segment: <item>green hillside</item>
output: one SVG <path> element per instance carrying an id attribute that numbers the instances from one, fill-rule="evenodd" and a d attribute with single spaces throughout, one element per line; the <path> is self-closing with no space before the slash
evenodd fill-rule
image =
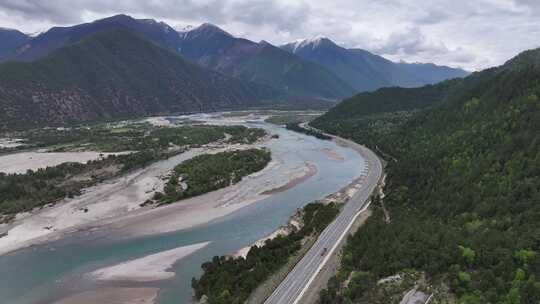
<path id="1" fill-rule="evenodd" d="M 442 102 L 451 89 L 457 86 L 462 81 L 457 79 L 443 82 L 436 85 L 430 85 L 418 88 L 404 88 L 396 87 L 382 88 L 374 92 L 363 92 L 343 101 L 337 106 L 331 109 L 324 118 L 325 120 L 348 119 L 354 119 L 363 116 L 380 113 L 400 111 L 407 111 L 429 107 Z"/>
<path id="2" fill-rule="evenodd" d="M 58 124 L 107 118 L 127 117 L 168 112 L 186 112 L 244 108 L 257 104 L 258 100 L 274 96 L 274 91 L 262 86 L 248 83 L 207 70 L 188 62 L 176 54 L 155 45 L 124 29 L 117 29 L 92 35 L 74 44 L 58 49 L 46 57 L 34 62 L 8 62 L 0 65 L 0 108 L 7 109 L 0 114 L 0 127 L 45 124 Z"/>
<path id="3" fill-rule="evenodd" d="M 385 112 L 404 109 L 389 108 L 366 110 L 365 104 L 372 102 L 380 95 L 374 92 L 374 99 L 365 97 L 359 103 L 347 102 L 315 121 L 312 125 L 352 138 L 377 150 L 389 160 L 385 202 L 391 220 L 385 222 L 380 202 L 375 202 L 374 213 L 365 226 L 350 239 L 346 248 L 340 273 L 322 294 L 322 303 L 388 303 L 378 279 L 411 269 L 424 272 L 432 288 L 428 292 L 435 294 L 433 303 L 454 303 L 443 287 L 448 287 L 459 303 L 540 303 L 540 49 L 524 53 L 500 67 L 471 75 L 444 95 L 440 105 L 429 109 L 401 115 Z M 418 95 L 416 100 L 429 100 L 431 89 L 425 86 L 426 96 Z M 413 96 L 421 91 L 403 90 Z M 353 112 L 343 108 L 356 106 Z M 352 272 L 354 280 L 347 280 Z"/>
<path id="4" fill-rule="evenodd" d="M 242 79 L 264 84 L 284 91 L 292 95 L 322 97 L 333 99 L 339 99 L 354 94 L 355 90 L 344 81 L 337 77 L 328 70 L 312 62 L 300 60 L 298 57 L 269 44 L 261 43 L 257 51 L 238 64 L 232 74 Z"/>

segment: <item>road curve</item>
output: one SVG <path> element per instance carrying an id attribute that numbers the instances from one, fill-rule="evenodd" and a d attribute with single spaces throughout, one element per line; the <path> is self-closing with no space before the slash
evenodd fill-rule
<path id="1" fill-rule="evenodd" d="M 355 143 L 338 137 L 332 136 L 336 142 L 340 142 L 354 149 L 360 153 L 366 161 L 367 167 L 364 173 L 366 177 L 363 185 L 357 193 L 347 202 L 338 216 L 320 235 L 315 243 L 264 303 L 269 304 L 295 304 L 299 302 L 303 295 L 336 248 L 340 242 L 345 236 L 359 214 L 369 206 L 368 201 L 371 194 L 375 189 L 382 175 L 382 165 L 379 158 L 370 150 L 365 147 Z"/>

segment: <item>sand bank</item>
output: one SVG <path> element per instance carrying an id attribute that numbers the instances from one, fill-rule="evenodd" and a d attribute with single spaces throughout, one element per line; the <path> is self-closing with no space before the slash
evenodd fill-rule
<path id="1" fill-rule="evenodd" d="M 324 148 L 320 150 L 329 158 L 333 160 L 339 161 L 343 161 L 346 159 L 334 150 L 329 148 Z"/>
<path id="2" fill-rule="evenodd" d="M 87 151 L 85 152 L 24 152 L 4 155 L 0 157 L 0 172 L 9 173 L 24 173 L 28 170 L 33 170 L 54 166 L 67 162 L 72 162 L 85 163 L 90 160 L 96 160 L 112 154 L 122 154 L 120 153 L 104 153 Z"/>
<path id="3" fill-rule="evenodd" d="M 180 247 L 150 255 L 137 259 L 125 262 L 109 267 L 99 269 L 89 274 L 98 280 L 117 281 L 124 281 L 147 282 L 167 279 L 173 277 L 175 273 L 167 270 L 178 260 L 191 254 L 207 246 L 211 242 L 207 242 L 186 246 Z"/>
<path id="4" fill-rule="evenodd" d="M 164 184 L 163 177 L 178 164 L 197 155 L 239 149 L 245 149 L 263 146 L 262 142 L 255 145 L 240 145 L 193 149 L 165 160 L 157 162 L 145 168 L 122 177 L 87 188 L 81 196 L 63 200 L 54 206 L 19 215 L 9 226 L 0 226 L 0 234 L 7 232 L 7 235 L 0 238 L 0 255 L 27 246 L 55 240 L 71 232 L 90 229 L 97 230 L 110 228 L 123 237 L 128 237 L 175 231 L 206 223 L 219 217 L 227 215 L 241 208 L 267 197 L 263 192 L 283 186 L 305 174 L 307 168 L 301 167 L 281 172 L 282 161 L 276 158 L 263 170 L 248 176 L 235 185 L 159 208 L 141 207 L 140 204 L 151 198 L 156 191 L 162 191 Z"/>
<path id="5" fill-rule="evenodd" d="M 125 217 L 110 222 L 110 228 L 132 236 L 148 235 L 176 231 L 193 227 L 227 215 L 240 209 L 270 196 L 264 193 L 272 189 L 279 188 L 304 175 L 308 169 L 304 167 L 297 168 L 293 171 L 280 172 L 281 162 L 274 159 L 266 168 L 259 172 L 245 177 L 237 184 L 198 196 L 180 201 L 176 203 L 149 210 L 140 210 L 140 212 L 133 212 Z"/>
<path id="6" fill-rule="evenodd" d="M 150 117 L 148 118 L 143 120 L 143 122 L 147 122 L 151 124 L 152 126 L 161 127 L 170 127 L 175 126 L 169 120 L 164 117 Z"/>
<path id="7" fill-rule="evenodd" d="M 0 254 L 33 244 L 56 239 L 62 234 L 71 232 L 101 220 L 118 217 L 141 208 L 140 204 L 151 198 L 156 191 L 162 191 L 164 184 L 163 176 L 167 174 L 176 164 L 200 154 L 207 152 L 207 149 L 193 149 L 189 151 L 162 161 L 157 162 L 145 168 L 115 179 L 84 189 L 82 195 L 69 199 L 62 200 L 52 207 L 48 207 L 28 213 L 18 214 L 15 221 L 4 227 L 0 226 L 0 233 L 7 232 L 6 236 L 0 238 Z"/>
<path id="8" fill-rule="evenodd" d="M 264 246 L 267 240 L 271 240 L 279 236 L 286 236 L 294 231 L 299 230 L 303 226 L 301 218 L 301 214 L 299 211 L 293 215 L 286 224 L 281 226 L 276 230 L 268 235 L 258 240 L 253 244 L 249 246 L 244 247 L 235 252 L 232 256 L 236 258 L 241 257 L 247 258 L 246 257 L 250 250 L 254 246 L 260 247 Z"/>
<path id="9" fill-rule="evenodd" d="M 83 292 L 63 299 L 53 303 L 56 304 L 93 304 L 97 303 L 120 304 L 154 304 L 157 297 L 159 289 L 157 288 L 114 288 L 104 288 L 92 291 Z"/>
<path id="10" fill-rule="evenodd" d="M 266 191 L 261 194 L 265 195 L 269 195 L 285 191 L 292 188 L 301 183 L 305 181 L 316 174 L 318 172 L 317 167 L 313 164 L 309 162 L 305 162 L 305 169 L 303 172 L 303 174 L 292 179 L 289 182 L 282 186 Z"/>

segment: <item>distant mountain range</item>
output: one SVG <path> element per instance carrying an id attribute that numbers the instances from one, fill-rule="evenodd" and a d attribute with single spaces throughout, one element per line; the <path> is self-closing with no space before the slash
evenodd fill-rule
<path id="1" fill-rule="evenodd" d="M 316 37 L 318 38 L 301 40 L 280 46 L 281 48 L 304 59 L 317 63 L 327 68 L 344 80 L 357 91 L 372 91 L 382 87 L 396 86 L 405 87 L 417 87 L 429 84 L 433 84 L 447 79 L 466 76 L 469 72 L 459 69 L 431 64 L 405 63 L 395 63 L 382 57 L 360 49 L 347 49 L 339 46 L 329 39 L 324 37 Z"/>
<path id="2" fill-rule="evenodd" d="M 11 127 L 26 127 L 46 124 L 55 125 L 104 119 L 130 117 L 163 113 L 212 111 L 223 109 L 243 109 L 260 104 L 258 101 L 275 97 L 277 93 L 271 88 L 253 83 L 248 83 L 201 67 L 185 60 L 178 54 L 162 48 L 125 29 L 113 29 L 90 35 L 76 43 L 59 48 L 43 58 L 32 62 L 8 62 L 0 65 L 0 129 Z"/>
<path id="3" fill-rule="evenodd" d="M 126 15 L 118 15 L 69 27 L 55 27 L 34 37 L 29 36 L 15 30 L 0 29 L 0 61 L 5 61 L 0 66 L 0 86 L 9 89 L 2 92 L 1 105 L 14 104 L 13 96 L 12 83 L 17 83 L 17 102 L 28 105 L 31 100 L 24 100 L 23 96 L 34 96 L 30 90 L 34 89 L 38 92 L 84 92 L 89 88 L 83 79 L 114 79 L 107 88 L 108 92 L 122 91 L 127 96 L 138 96 L 142 90 L 148 95 L 151 88 L 161 90 L 152 93 L 157 96 L 168 96 L 166 101 L 157 101 L 143 111 L 139 108 L 132 113 L 178 110 L 204 110 L 246 106 L 249 98 L 249 104 L 269 106 L 277 100 L 300 107 L 321 106 L 322 100 L 334 101 L 350 96 L 359 91 L 370 91 L 387 86 L 412 87 L 466 75 L 466 71 L 428 64 L 395 63 L 363 50 L 342 48 L 326 38 L 307 40 L 277 47 L 265 41 L 256 42 L 236 37 L 209 23 L 177 31 L 165 23 L 149 19 L 136 19 Z M 103 62 L 98 64 L 91 48 L 81 48 L 80 43 L 89 46 L 88 38 L 96 34 L 115 30 L 117 36 L 126 34 L 125 44 L 114 44 L 115 50 L 110 49 Z M 139 71 L 159 79 L 167 79 L 166 85 L 143 87 L 122 85 L 142 76 L 127 75 L 123 60 L 132 60 L 129 64 L 143 64 Z M 168 65 L 150 58 L 145 63 L 135 60 L 137 50 L 141 52 L 140 59 L 148 50 L 148 46 L 133 48 L 130 43 L 142 40 L 151 42 L 152 47 L 176 56 L 171 61 L 184 63 Z M 79 119 L 114 115 L 109 110 L 100 114 L 82 115 L 65 113 L 51 116 L 50 120 L 57 123 Z M 208 79 L 222 79 L 219 83 L 214 82 L 203 85 L 199 79 L 190 79 L 186 71 L 187 62 L 180 57 L 192 62 L 191 69 L 197 68 L 199 75 L 205 74 Z M 40 100 L 43 105 L 49 102 L 60 107 L 61 100 L 46 93 Z M 169 93 L 180 88 L 186 88 L 186 92 L 181 98 Z M 231 95 L 220 86 L 225 82 L 232 83 Z M 116 58 L 115 52 L 132 54 L 133 58 Z M 49 87 L 49 79 L 65 79 L 54 84 L 54 88 Z M 86 61 L 96 63 L 101 69 L 97 75 L 95 66 L 87 65 Z M 63 66 L 67 61 L 74 65 L 72 71 Z M 66 80 L 72 76 L 83 82 L 77 83 Z M 176 96 L 176 106 L 171 104 L 172 96 Z M 80 75 L 69 75 L 76 69 Z M 232 96 L 238 96 L 238 102 L 231 100 Z M 130 111 L 117 109 L 123 115 Z M 31 62 L 17 64 L 6 61 Z M 106 62 L 113 57 L 120 61 Z M 53 62 L 58 62 L 59 66 L 49 65 Z M 176 67 L 178 71 L 172 71 L 170 66 Z M 215 101 L 206 100 L 211 95 Z M 30 84 L 23 91 L 24 83 Z M 43 68 L 44 62 L 48 62 L 47 68 Z M 163 103 L 169 106 L 156 107 Z M 164 70 L 154 68 L 160 65 Z M 38 69 L 30 74 L 30 69 Z M 173 79 L 180 83 L 172 83 Z"/>
<path id="4" fill-rule="evenodd" d="M 246 80 L 266 84 L 292 95 L 317 96 L 327 98 L 338 99 L 352 94 L 356 91 L 344 81 L 325 68 L 321 66 L 284 51 L 266 42 L 256 43 L 246 39 L 237 38 L 217 27 L 210 24 L 204 24 L 188 31 L 180 33 L 179 52 L 188 59 L 209 68 Z"/>
<path id="5" fill-rule="evenodd" d="M 408 273 L 412 267 L 416 273 L 430 273 L 428 280 L 420 279 L 434 290 L 446 290 L 436 296 L 443 303 L 540 303 L 540 256 L 538 252 L 540 238 L 540 48 L 523 52 L 501 66 L 474 73 L 468 77 L 422 88 L 381 89 L 375 92 L 362 93 L 341 103 L 310 124 L 327 132 L 350 138 L 371 148 L 388 161 L 384 203 L 387 207 L 364 225 L 361 231 L 350 238 L 342 255 L 355 258 L 344 259 L 339 272 L 354 273 L 367 270 L 373 283 L 358 293 L 358 284 L 347 284 L 349 275 L 337 275 L 333 284 L 322 293 L 321 303 L 389 303 L 387 289 L 376 282 L 392 273 Z M 470 276 L 469 287 L 464 288 L 459 279 L 460 275 Z M 515 257 L 525 251 L 532 253 L 521 261 Z M 475 259 L 465 260 L 464 245 Z M 392 220 L 385 219 L 384 213 L 391 214 Z M 405 115 L 404 110 L 416 110 Z"/>
<path id="6" fill-rule="evenodd" d="M 413 88 L 402 88 L 398 87 L 382 88 L 373 92 L 362 92 L 344 100 L 320 117 L 317 122 L 330 121 L 335 125 L 342 125 L 347 121 L 355 121 L 370 116 L 402 111 L 410 111 L 430 109 L 444 109 L 450 105 L 456 106 L 456 100 L 460 100 L 463 111 L 475 103 L 478 96 L 484 94 L 490 98 L 489 102 L 494 103 L 499 99 L 510 99 L 522 93 L 525 89 L 538 90 L 538 86 L 534 81 L 540 78 L 540 48 L 524 51 L 500 66 L 473 73 L 467 77 L 443 81 L 436 84 Z M 536 102 L 537 97 L 533 91 L 529 97 Z M 482 110 L 487 111 L 492 110 L 486 103 Z M 460 114 L 456 114 L 453 118 L 457 119 Z M 471 105 L 462 105 L 468 101 Z M 485 87 L 489 85 L 489 90 Z"/>

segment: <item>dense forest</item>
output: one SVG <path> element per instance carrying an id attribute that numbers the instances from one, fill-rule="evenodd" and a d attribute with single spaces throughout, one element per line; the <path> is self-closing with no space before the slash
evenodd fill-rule
<path id="1" fill-rule="evenodd" d="M 325 115 L 314 121 L 313 126 L 365 143 L 389 160 L 385 204 L 391 215 L 390 223 L 384 222 L 381 210 L 377 208 L 364 227 L 349 240 L 345 249 L 341 269 L 321 295 L 321 303 L 386 303 L 384 299 L 376 299 L 377 280 L 411 268 L 424 272 L 434 285 L 449 286 L 451 293 L 463 304 L 499 303 L 510 304 L 535 304 L 540 302 L 540 50 L 533 50 L 521 54 L 500 67 L 473 74 L 458 84 L 435 106 L 429 109 L 410 112 L 377 113 L 378 118 L 361 103 L 346 105 L 358 107 L 359 111 L 336 109 L 340 116 Z M 448 295 L 436 293 L 432 303 L 444 303 Z M 385 96 L 389 100 L 400 101 L 401 94 Z"/>
<path id="2" fill-rule="evenodd" d="M 222 152 L 214 154 L 204 154 L 185 161 L 175 167 L 172 174 L 164 188 L 164 193 L 158 192 L 155 195 L 155 199 L 161 204 L 166 204 L 175 202 L 179 200 L 195 196 L 222 188 L 238 183 L 242 178 L 248 175 L 261 170 L 271 161 L 271 155 L 269 151 L 261 149 L 249 149 L 247 150 L 242 150 Z"/>
<path id="3" fill-rule="evenodd" d="M 237 258 L 222 256 L 215 256 L 212 260 L 202 265 L 204 273 L 200 279 L 193 279 L 192 284 L 195 291 L 196 298 L 200 299 L 205 295 L 209 304 L 241 304 L 245 302 L 253 290 L 268 278 L 272 274 L 287 263 L 288 259 L 302 247 L 302 241 L 305 237 L 319 234 L 339 213 L 340 207 L 333 203 L 326 205 L 319 203 L 310 203 L 302 209 L 302 228 L 285 236 L 280 235 L 273 239 L 267 240 L 262 247 L 253 246 L 245 258 L 241 257 Z"/>
<path id="4" fill-rule="evenodd" d="M 374 92 L 364 92 L 356 95 L 343 101 L 337 106 L 329 110 L 325 115 L 324 120 L 330 120 L 345 119 L 353 117 L 358 117 L 382 113 L 412 110 L 426 108 L 442 103 L 448 95 L 452 94 L 462 83 L 464 79 L 452 79 L 437 84 L 416 88 L 406 88 L 396 87 L 382 88 Z"/>
<path id="5" fill-rule="evenodd" d="M 323 133 L 313 129 L 309 128 L 310 129 L 301 127 L 299 123 L 289 123 L 287 124 L 286 125 L 286 129 L 297 132 L 316 137 L 316 138 L 324 140 L 329 140 L 332 138 L 331 137 L 324 134 Z"/>

